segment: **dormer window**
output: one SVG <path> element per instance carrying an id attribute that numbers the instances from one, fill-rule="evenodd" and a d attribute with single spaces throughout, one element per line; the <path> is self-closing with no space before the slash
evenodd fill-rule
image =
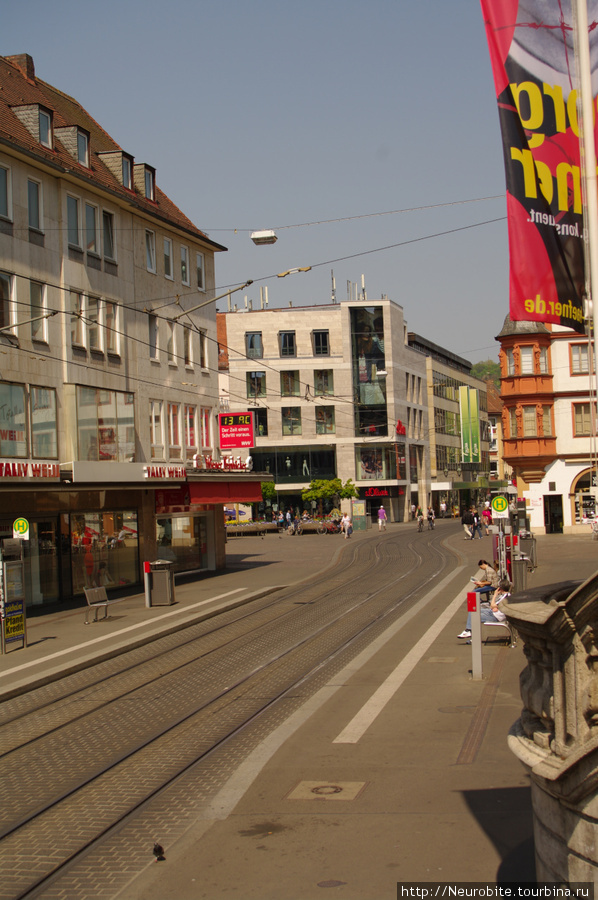
<path id="1" fill-rule="evenodd" d="M 89 137 L 87 133 L 81 130 L 77 130 L 77 161 L 83 166 L 89 168 Z"/>
<path id="2" fill-rule="evenodd" d="M 154 174 L 151 169 L 145 168 L 145 194 L 146 198 L 151 200 L 155 200 L 155 195 Z"/>
<path id="3" fill-rule="evenodd" d="M 52 121 L 51 114 L 46 110 L 39 108 L 39 140 L 42 145 L 49 148 L 52 148 Z"/>
<path id="4" fill-rule="evenodd" d="M 122 160 L 122 183 L 125 188 L 131 190 L 133 185 L 132 184 L 132 163 L 130 158 L 123 155 Z"/>

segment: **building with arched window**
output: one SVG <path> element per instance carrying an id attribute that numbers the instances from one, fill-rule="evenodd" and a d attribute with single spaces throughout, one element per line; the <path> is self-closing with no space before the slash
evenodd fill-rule
<path id="1" fill-rule="evenodd" d="M 588 339 L 562 327 L 533 322 L 513 322 L 508 316 L 497 339 L 500 343 L 502 417 L 504 462 L 513 469 L 519 497 L 525 498 L 532 531 L 539 533 L 584 533 L 596 517 L 596 403 L 591 384 L 591 352 Z"/>

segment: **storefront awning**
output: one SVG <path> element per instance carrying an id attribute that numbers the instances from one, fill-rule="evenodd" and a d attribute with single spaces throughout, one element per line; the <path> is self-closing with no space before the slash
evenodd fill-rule
<path id="1" fill-rule="evenodd" d="M 221 482 L 190 482 L 188 485 L 191 504 L 208 504 L 221 503 L 226 504 L 233 502 L 249 504 L 262 501 L 261 482 L 234 482 L 225 481 Z"/>

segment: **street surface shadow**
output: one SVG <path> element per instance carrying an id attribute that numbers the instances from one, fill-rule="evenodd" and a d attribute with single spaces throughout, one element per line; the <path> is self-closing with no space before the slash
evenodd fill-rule
<path id="1" fill-rule="evenodd" d="M 530 787 L 507 788 L 467 791 L 462 792 L 469 809 L 494 845 L 501 857 L 501 863 L 497 871 L 496 884 L 519 881 L 536 883 L 533 831 L 533 820 Z"/>

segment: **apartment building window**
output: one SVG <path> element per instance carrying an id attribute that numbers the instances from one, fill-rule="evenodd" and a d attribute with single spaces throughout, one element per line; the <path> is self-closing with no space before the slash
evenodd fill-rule
<path id="1" fill-rule="evenodd" d="M 572 375 L 589 374 L 589 363 L 588 344 L 570 344 L 570 370 Z"/>
<path id="2" fill-rule="evenodd" d="M 316 396 L 322 396 L 334 394 L 333 370 L 314 370 L 314 392 Z"/>
<path id="3" fill-rule="evenodd" d="M 509 376 L 515 375 L 515 363 L 514 352 L 512 348 L 506 349 L 507 374 Z"/>
<path id="4" fill-rule="evenodd" d="M 176 365 L 176 347 L 175 343 L 176 335 L 175 328 L 176 330 L 176 324 L 170 320 L 167 324 L 168 331 L 167 336 L 167 359 L 169 364 Z"/>
<path id="5" fill-rule="evenodd" d="M 86 244 L 87 253 L 98 254 L 98 211 L 96 207 L 86 203 L 85 206 L 85 222 Z"/>
<path id="6" fill-rule="evenodd" d="M 246 355 L 251 358 L 262 358 L 263 356 L 262 332 L 246 332 L 245 339 Z"/>
<path id="7" fill-rule="evenodd" d="M 186 367 L 192 367 L 193 363 L 192 350 L 192 332 L 190 328 L 184 325 L 183 332 L 184 363 Z"/>
<path id="8" fill-rule="evenodd" d="M 517 412 L 515 407 L 509 409 L 509 434 L 512 439 L 518 438 L 517 416 Z"/>
<path id="9" fill-rule="evenodd" d="M 46 287 L 41 283 L 30 280 L 30 298 L 31 338 L 33 341 L 47 342 L 47 319 L 43 318 L 46 311 Z"/>
<path id="10" fill-rule="evenodd" d="M 145 232 L 146 256 L 146 267 L 149 272 L 156 273 L 156 256 L 155 233 L 147 229 Z"/>
<path id="11" fill-rule="evenodd" d="M 190 283 L 189 263 L 188 248 L 182 245 L 180 249 L 181 269 L 181 282 L 185 285 L 189 285 Z"/>
<path id="12" fill-rule="evenodd" d="M 246 372 L 246 384 L 247 398 L 266 397 L 266 373 L 262 371 Z"/>
<path id="13" fill-rule="evenodd" d="M 534 358 L 533 347 L 529 346 L 520 347 L 520 374 L 525 375 L 534 374 Z"/>
<path id="14" fill-rule="evenodd" d="M 7 458 L 26 458 L 28 454 L 26 427 L 26 391 L 24 385 L 5 382 L 0 382 L 0 457 Z"/>
<path id="15" fill-rule="evenodd" d="M 538 354 L 538 366 L 540 374 L 548 374 L 548 352 L 546 347 L 540 347 Z"/>
<path id="16" fill-rule="evenodd" d="M 252 410 L 254 418 L 254 430 L 256 435 L 261 436 L 268 436 L 268 421 L 267 410 L 262 408 L 257 408 Z"/>
<path id="17" fill-rule="evenodd" d="M 113 261 L 116 259 L 114 236 L 114 214 L 104 210 L 102 213 L 103 237 L 103 252 L 104 258 Z"/>
<path id="18" fill-rule="evenodd" d="M 31 386 L 30 391 L 31 445 L 32 457 L 36 459 L 54 459 L 58 457 L 57 444 L 57 423 L 56 390 L 49 388 Z"/>
<path id="19" fill-rule="evenodd" d="M 10 219 L 11 215 L 10 179 L 10 171 L 7 167 L 0 166 L 0 218 Z"/>
<path id="20" fill-rule="evenodd" d="M 168 433 L 169 459 L 181 459 L 182 455 L 181 438 L 181 408 L 179 403 L 168 403 Z"/>
<path id="21" fill-rule="evenodd" d="M 173 278 L 173 265 L 172 252 L 173 248 L 172 241 L 168 238 L 163 238 L 164 273 L 165 277 L 172 280 Z"/>
<path id="22" fill-rule="evenodd" d="M 106 348 L 107 352 L 114 355 L 118 355 L 120 350 L 119 317 L 119 308 L 117 304 L 107 300 L 104 306 L 105 331 L 106 341 Z"/>
<path id="23" fill-rule="evenodd" d="M 335 408 L 331 406 L 316 407 L 316 434 L 335 434 Z"/>
<path id="24" fill-rule="evenodd" d="M 77 134 L 77 160 L 82 166 L 89 167 L 89 140 L 88 135 L 84 132 L 78 129 Z"/>
<path id="25" fill-rule="evenodd" d="M 207 336 L 205 332 L 199 332 L 199 364 L 202 369 L 208 369 L 208 345 Z"/>
<path id="26" fill-rule="evenodd" d="M 67 195 L 67 230 L 68 244 L 79 249 L 81 245 L 80 238 L 80 223 L 79 200 L 73 196 Z"/>
<path id="27" fill-rule="evenodd" d="M 312 331 L 313 347 L 314 356 L 330 356 L 329 331 L 327 330 Z"/>
<path id="28" fill-rule="evenodd" d="M 40 108 L 38 121 L 39 125 L 39 141 L 44 147 L 52 148 L 52 121 L 50 113 Z"/>
<path id="29" fill-rule="evenodd" d="M 6 327 L 12 325 L 12 306 L 11 302 L 12 296 L 12 292 L 13 276 L 5 272 L 0 272 L 0 327 Z"/>
<path id="30" fill-rule="evenodd" d="M 150 169 L 146 167 L 144 175 L 145 197 L 150 200 L 155 201 L 155 181 L 154 172 Z"/>
<path id="31" fill-rule="evenodd" d="M 102 331 L 102 305 L 101 300 L 97 297 L 89 296 L 87 299 L 87 314 L 88 334 L 89 350 L 99 352 L 103 352 Z"/>
<path id="32" fill-rule="evenodd" d="M 37 231 L 41 231 L 42 220 L 41 205 L 41 184 L 37 181 L 29 179 L 28 182 L 28 222 L 29 228 Z"/>
<path id="33" fill-rule="evenodd" d="M 132 190 L 132 163 L 130 158 L 126 156 L 123 156 L 122 161 L 122 178 L 123 186 L 127 189 Z"/>
<path id="34" fill-rule="evenodd" d="M 279 332 L 280 352 L 280 357 L 296 357 L 295 331 L 292 331 Z"/>
<path id="35" fill-rule="evenodd" d="M 281 396 L 298 396 L 300 392 L 300 386 L 299 371 L 287 371 L 280 373 L 281 392 Z"/>
<path id="36" fill-rule="evenodd" d="M 160 400 L 150 400 L 150 451 L 152 460 L 160 459 L 164 459 L 164 444 L 163 421 L 163 402 Z"/>
<path id="37" fill-rule="evenodd" d="M 196 256 L 196 266 L 197 288 L 202 291 L 205 290 L 205 283 L 204 260 L 204 254 L 197 251 Z"/>
<path id="38" fill-rule="evenodd" d="M 150 359 L 154 360 L 158 359 L 159 344 L 158 343 L 158 317 L 150 313 L 148 316 L 149 345 Z"/>
<path id="39" fill-rule="evenodd" d="M 283 436 L 290 435 L 301 435 L 302 431 L 301 414 L 301 407 L 285 407 L 281 409 L 282 423 L 282 432 Z"/>
<path id="40" fill-rule="evenodd" d="M 115 391 L 84 386 L 77 386 L 76 402 L 77 410 L 78 460 L 126 462 L 134 460 L 135 455 L 134 398 L 132 393 Z"/>
<path id="41" fill-rule="evenodd" d="M 578 403 L 573 405 L 574 437 L 585 436 L 590 436 L 593 432 L 593 418 L 595 417 L 595 407 L 594 410 L 594 417 L 592 415 L 591 403 Z"/>
<path id="42" fill-rule="evenodd" d="M 204 449 L 212 447 L 211 416 L 211 408 L 201 408 L 200 413 L 201 435 L 201 444 Z"/>
<path id="43" fill-rule="evenodd" d="M 184 409 L 185 423 L 185 442 L 186 460 L 192 459 L 199 449 L 197 439 L 197 410 L 196 406 L 189 405 L 185 405 Z"/>
<path id="44" fill-rule="evenodd" d="M 83 294 L 77 291 L 71 290 L 70 295 L 71 325 L 71 346 L 82 348 L 85 347 L 85 327 L 83 318 L 84 314 L 84 298 Z"/>

